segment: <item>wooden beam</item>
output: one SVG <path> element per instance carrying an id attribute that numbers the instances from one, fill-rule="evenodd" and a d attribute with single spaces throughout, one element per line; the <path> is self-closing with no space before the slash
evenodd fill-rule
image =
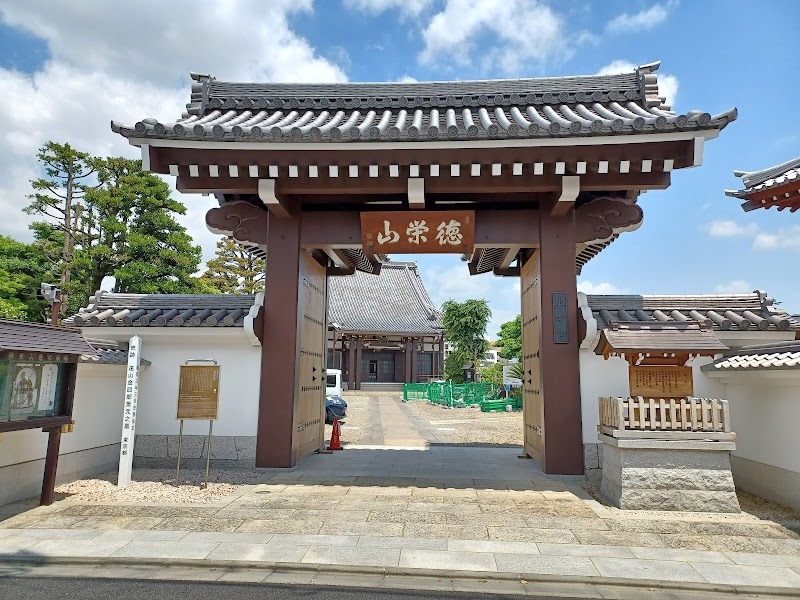
<path id="1" fill-rule="evenodd" d="M 275 217 L 282 218 L 287 218 L 291 216 L 292 212 L 289 204 L 284 197 L 280 196 L 276 193 L 276 181 L 273 179 L 260 179 L 258 182 L 258 197 L 262 202 Z"/>
<path id="2" fill-rule="evenodd" d="M 564 176 L 562 179 L 562 190 L 554 205 L 550 211 L 550 215 L 559 216 L 565 215 L 570 209 L 572 209 L 580 191 L 580 187 L 581 177 L 577 176 Z"/>

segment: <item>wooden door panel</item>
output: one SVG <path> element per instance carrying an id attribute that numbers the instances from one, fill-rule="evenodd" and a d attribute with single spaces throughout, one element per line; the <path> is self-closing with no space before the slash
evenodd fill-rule
<path id="1" fill-rule="evenodd" d="M 524 441 L 524 452 L 543 465 L 544 443 L 544 413 L 540 355 L 541 347 L 541 325 L 540 321 L 541 307 L 540 266 L 536 253 L 521 268 L 521 309 L 522 335 L 523 395 Z"/>

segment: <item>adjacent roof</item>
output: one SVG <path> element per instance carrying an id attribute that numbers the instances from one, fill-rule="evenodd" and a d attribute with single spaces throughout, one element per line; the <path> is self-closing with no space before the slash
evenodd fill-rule
<path id="1" fill-rule="evenodd" d="M 75 355 L 90 355 L 96 352 L 84 338 L 79 331 L 41 324 L 5 319 L 0 319 L 0 350 L 23 351 L 45 353 L 53 353 Z"/>
<path id="2" fill-rule="evenodd" d="M 352 276 L 329 278 L 329 296 L 328 325 L 336 324 L 341 331 L 349 332 L 403 333 L 441 334 L 443 326 L 440 313 L 430 299 L 414 262 L 387 262 L 382 265 L 381 273 L 378 277 L 358 271 Z"/>
<path id="3" fill-rule="evenodd" d="M 792 213 L 800 208 L 800 157 L 760 171 L 747 172 L 743 171 L 734 171 L 734 175 L 741 178 L 745 189 L 739 190 L 725 190 L 726 195 L 749 200 L 741 206 L 747 211 L 762 207 L 769 208 L 776 205 L 779 210 L 789 207 Z M 774 194 L 769 192 L 774 190 Z"/>
<path id="4" fill-rule="evenodd" d="M 643 322 L 618 323 L 612 328 L 602 330 L 600 340 L 595 350 L 596 354 L 649 353 L 673 353 L 703 355 L 712 355 L 721 353 L 730 348 L 720 342 L 712 330 L 701 323 L 689 323 L 649 321 Z"/>
<path id="5" fill-rule="evenodd" d="M 385 262 L 379 276 L 357 271 L 353 276 L 329 277 L 329 297 L 328 322 L 337 324 L 340 330 L 350 332 L 441 334 L 442 325 L 439 312 L 430 299 L 414 262 Z M 256 300 L 255 295 L 119 294 L 100 291 L 90 298 L 89 305 L 64 321 L 65 326 L 82 327 L 241 327 L 244 319 Z"/>
<path id="6" fill-rule="evenodd" d="M 624 74 L 530 79 L 405 83 L 265 84 L 221 82 L 208 75 L 192 73 L 191 97 L 186 111 L 178 120 L 161 122 L 151 117 L 130 125 L 112 121 L 112 130 L 126 137 L 272 143 L 280 142 L 415 141 L 556 137 L 633 134 L 681 130 L 721 129 L 738 116 L 735 108 L 714 116 L 700 110 L 676 115 L 659 95 L 656 71 L 661 63 L 655 62 Z"/>
<path id="7" fill-rule="evenodd" d="M 709 372 L 728 372 L 762 370 L 780 370 L 795 369 L 800 370 L 800 340 L 772 344 L 745 346 L 735 353 L 721 358 L 707 365 L 702 366 L 701 370 Z"/>
<path id="8" fill-rule="evenodd" d="M 124 326 L 221 327 L 242 326 L 244 318 L 255 301 L 255 295 L 220 295 L 208 294 L 204 295 L 174 294 L 123 294 L 106 292 L 101 290 L 89 299 L 89 305 L 64 321 L 64 325 L 81 327 L 94 326 Z"/>
<path id="9" fill-rule="evenodd" d="M 87 354 L 80 357 L 80 363 L 97 364 L 122 365 L 127 365 L 128 359 L 128 352 L 124 349 L 96 348 L 96 354 Z M 151 362 L 145 358 L 140 358 L 140 365 L 150 366 Z"/>
<path id="10" fill-rule="evenodd" d="M 686 323 L 690 322 L 705 323 L 707 327 L 722 331 L 758 329 L 766 331 L 800 331 L 800 320 L 789 315 L 786 311 L 774 306 L 774 300 L 761 291 L 755 291 L 749 294 L 713 295 L 587 295 L 587 303 L 598 323 L 598 329 L 607 329 L 624 323 L 639 322 Z"/>

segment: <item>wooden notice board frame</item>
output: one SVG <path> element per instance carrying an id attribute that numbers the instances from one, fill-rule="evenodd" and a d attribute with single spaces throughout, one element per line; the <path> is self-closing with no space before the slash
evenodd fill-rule
<path id="1" fill-rule="evenodd" d="M 630 396 L 635 397 L 640 396 L 646 398 L 680 398 L 694 396 L 693 383 L 693 369 L 687 366 L 664 365 L 666 366 L 629 366 L 629 376 Z"/>
<path id="2" fill-rule="evenodd" d="M 180 370 L 177 409 L 177 419 L 194 420 L 214 420 L 218 419 L 219 397 L 220 365 L 181 365 Z"/>

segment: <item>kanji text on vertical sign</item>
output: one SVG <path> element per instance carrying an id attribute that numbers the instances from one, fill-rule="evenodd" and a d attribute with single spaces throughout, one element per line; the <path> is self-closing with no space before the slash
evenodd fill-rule
<path id="1" fill-rule="evenodd" d="M 475 224 L 475 211 L 408 211 L 386 212 L 360 212 L 362 243 L 366 252 L 372 254 L 393 253 L 471 253 L 474 246 Z"/>
<path id="2" fill-rule="evenodd" d="M 552 296 L 553 308 L 553 341 L 557 344 L 565 344 L 569 343 L 567 315 L 567 294 L 564 292 L 553 292 Z"/>
<path id="3" fill-rule="evenodd" d="M 128 358 L 125 387 L 120 456 L 118 478 L 118 486 L 123 488 L 130 485 L 135 436 L 136 412 L 137 408 L 140 362 L 141 338 L 138 336 L 134 336 L 129 339 Z"/>
<path id="4" fill-rule="evenodd" d="M 202 365 L 198 366 L 182 365 L 180 371 L 177 419 L 193 419 L 214 420 L 218 418 L 218 407 L 219 389 L 220 367 L 216 365 L 210 366 Z"/>

